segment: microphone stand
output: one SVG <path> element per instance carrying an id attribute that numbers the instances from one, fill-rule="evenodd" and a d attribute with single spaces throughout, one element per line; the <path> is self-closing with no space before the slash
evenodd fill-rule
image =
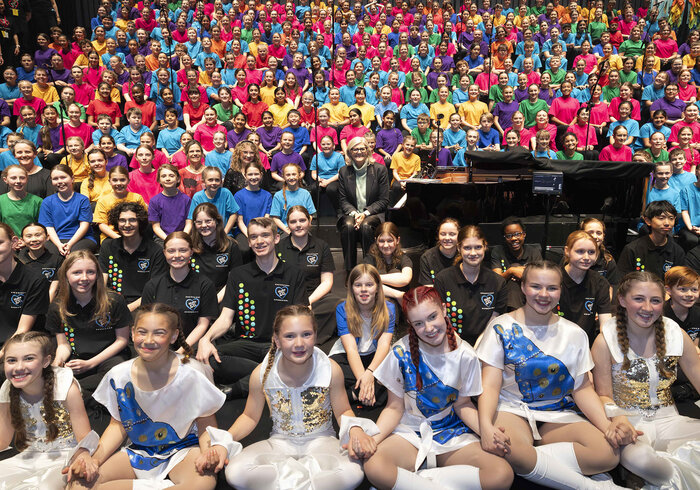
<path id="1" fill-rule="evenodd" d="M 315 125 L 314 127 L 316 148 L 315 152 L 316 164 L 316 192 L 315 190 L 316 197 L 316 201 L 318 209 L 320 209 L 320 172 L 319 174 L 320 167 L 319 165 L 320 143 L 318 140 L 318 111 L 319 103 L 316 99 L 314 102 L 314 121 Z M 318 235 L 320 232 L 320 215 L 316 222 L 316 229 Z"/>

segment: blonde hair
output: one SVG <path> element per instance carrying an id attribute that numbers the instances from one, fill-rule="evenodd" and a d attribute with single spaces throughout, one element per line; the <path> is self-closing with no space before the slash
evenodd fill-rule
<path id="1" fill-rule="evenodd" d="M 388 329 L 390 317 L 385 298 L 380 275 L 377 269 L 373 266 L 369 264 L 359 264 L 353 268 L 348 277 L 345 309 L 348 328 L 351 334 L 355 337 L 362 337 L 362 328 L 363 322 L 358 304 L 352 289 L 352 284 L 364 275 L 367 275 L 376 283 L 377 291 L 370 321 L 371 327 L 371 338 L 376 339 Z"/>

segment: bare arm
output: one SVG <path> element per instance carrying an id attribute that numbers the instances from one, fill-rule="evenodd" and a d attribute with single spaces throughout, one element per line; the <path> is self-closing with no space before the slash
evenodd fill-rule
<path id="1" fill-rule="evenodd" d="M 309 304 L 312 304 L 327 295 L 331 290 L 333 286 L 333 272 L 321 272 L 321 281 L 319 285 L 309 296 Z"/>
<path id="2" fill-rule="evenodd" d="M 186 339 L 187 344 L 191 346 L 196 345 L 199 340 L 203 337 L 207 330 L 210 324 L 210 317 L 200 317 L 196 326 L 189 334 Z"/>

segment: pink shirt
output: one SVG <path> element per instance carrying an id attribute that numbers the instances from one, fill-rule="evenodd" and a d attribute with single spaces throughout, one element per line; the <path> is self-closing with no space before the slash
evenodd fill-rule
<path id="1" fill-rule="evenodd" d="M 696 143 L 700 143 L 700 123 L 696 122 L 692 123 L 688 123 L 682 120 L 673 125 L 671 128 L 671 133 L 668 139 L 668 143 L 674 142 L 678 142 L 678 134 L 682 128 L 686 127 L 690 127 L 692 129 L 693 135 L 691 142 Z"/>
<path id="2" fill-rule="evenodd" d="M 157 180 L 157 171 L 154 170 L 147 174 L 143 173 L 140 169 L 138 169 L 130 173 L 130 181 L 127 187 L 128 191 L 136 193 L 142 196 L 147 206 L 151 198 L 161 192 L 161 187 Z"/>
<path id="3" fill-rule="evenodd" d="M 573 65 L 575 67 L 579 59 L 583 59 L 586 63 L 585 70 L 584 68 L 585 73 L 590 74 L 597 66 L 597 60 L 595 55 L 589 53 L 588 55 L 579 55 L 575 57 Z"/>
<path id="4" fill-rule="evenodd" d="M 309 132 L 310 134 L 310 142 L 316 142 L 317 136 L 319 143 L 325 136 L 329 136 L 332 138 L 335 145 L 339 144 L 337 131 L 331 127 L 325 127 L 325 128 L 320 125 L 313 127 Z"/>
<path id="5" fill-rule="evenodd" d="M 205 151 L 209 152 L 214 149 L 213 138 L 215 132 L 220 131 L 227 132 L 223 125 L 217 124 L 212 127 L 205 124 L 200 124 L 195 130 L 194 135 L 194 139 L 200 142 Z"/>
<path id="6" fill-rule="evenodd" d="M 599 159 L 601 161 L 632 162 L 632 149 L 628 146 L 623 146 L 619 149 L 616 149 L 613 145 L 609 145 L 604 147 L 600 154 Z"/>
<path id="7" fill-rule="evenodd" d="M 678 47 L 677 42 L 670 38 L 665 40 L 659 38 L 654 41 L 654 43 L 657 49 L 656 56 L 663 58 L 668 58 L 674 54 L 678 52 Z"/>
<path id="8" fill-rule="evenodd" d="M 340 140 L 350 141 L 355 137 L 363 136 L 370 131 L 366 126 L 362 125 L 356 128 L 349 124 L 341 130 L 340 136 Z"/>
<path id="9" fill-rule="evenodd" d="M 76 128 L 66 123 L 64 126 L 66 140 L 71 137 L 76 136 L 80 138 L 85 142 L 87 142 L 86 146 L 89 146 L 89 143 L 92 142 L 92 134 L 95 129 L 86 123 L 82 123 Z M 63 132 L 59 132 L 59 140 L 61 145 L 65 145 L 63 137 Z"/>
<path id="10" fill-rule="evenodd" d="M 34 108 L 36 112 L 36 120 L 37 124 L 41 124 L 42 120 L 41 119 L 42 111 L 46 106 L 46 102 L 42 99 L 38 97 L 33 97 L 32 101 L 28 101 L 23 97 L 18 97 L 15 101 L 13 105 L 13 115 L 18 116 L 20 115 L 20 109 L 24 106 L 30 106 Z"/>
<path id="11" fill-rule="evenodd" d="M 608 105 L 606 101 L 602 101 L 592 107 L 590 113 L 590 122 L 597 125 L 602 124 L 609 122 L 609 116 Z"/>
<path id="12" fill-rule="evenodd" d="M 156 149 L 154 151 L 154 157 L 151 163 L 155 171 L 162 165 L 169 162 L 164 153 L 160 150 Z M 136 158 L 135 153 L 130 162 L 130 168 L 135 169 L 139 167 L 139 164 Z M 186 161 L 183 166 L 187 165 Z M 180 154 L 184 155 L 183 153 Z"/>
<path id="13" fill-rule="evenodd" d="M 550 109 L 549 114 L 554 117 L 567 124 L 570 124 L 575 118 L 580 105 L 580 103 L 575 98 L 568 96 L 570 97 L 558 97 L 553 100 Z"/>
<path id="14" fill-rule="evenodd" d="M 578 139 L 578 148 L 583 148 L 586 146 L 591 145 L 595 146 L 598 142 L 596 132 L 594 127 L 586 124 L 584 125 L 575 124 L 571 126 L 567 132 L 570 132 L 576 135 Z M 586 138 L 586 128 L 588 128 L 588 138 Z"/>
<path id="15" fill-rule="evenodd" d="M 622 101 L 621 97 L 614 97 L 611 101 L 608 109 L 609 115 L 613 117 L 617 120 L 620 120 L 619 107 Z M 640 121 L 641 117 L 640 106 L 639 101 L 632 99 L 629 101 L 632 105 L 632 111 L 630 115 L 630 119 Z"/>

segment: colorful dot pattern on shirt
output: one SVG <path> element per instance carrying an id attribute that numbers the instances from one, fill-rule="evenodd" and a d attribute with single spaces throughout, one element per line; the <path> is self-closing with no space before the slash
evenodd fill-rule
<path id="1" fill-rule="evenodd" d="M 191 269 L 198 273 L 200 272 L 200 267 L 196 262 L 196 260 L 193 256 L 190 260 L 190 265 Z"/>
<path id="2" fill-rule="evenodd" d="M 637 271 L 641 271 L 645 270 L 645 268 L 644 264 L 642 264 L 641 258 L 637 257 L 636 259 L 635 270 Z"/>
<path id="3" fill-rule="evenodd" d="M 556 314 L 561 317 L 564 317 L 564 313 L 561 309 L 561 308 L 560 304 L 557 304 L 556 309 Z"/>
<path id="4" fill-rule="evenodd" d="M 430 276 L 431 280 L 433 283 L 434 285 L 435 279 L 435 272 L 432 268 L 430 271 Z"/>
<path id="5" fill-rule="evenodd" d="M 254 338 L 256 334 L 255 300 L 251 299 L 248 292 L 245 289 L 244 283 L 240 282 L 238 285 L 238 323 L 244 333 L 240 334 L 242 338 Z"/>
<path id="6" fill-rule="evenodd" d="M 460 335 L 462 331 L 463 325 L 463 310 L 457 306 L 457 302 L 451 298 L 451 291 L 446 291 L 446 302 L 448 314 L 453 327 L 456 332 Z"/>
<path id="7" fill-rule="evenodd" d="M 121 293 L 122 289 L 123 274 L 123 270 L 119 268 L 118 263 L 114 260 L 114 256 L 110 255 L 109 258 L 109 262 L 107 274 L 110 286 L 115 292 Z"/>
<path id="8" fill-rule="evenodd" d="M 507 271 L 507 267 L 504 259 L 501 259 L 501 268 L 503 273 L 505 273 Z"/>
<path id="9" fill-rule="evenodd" d="M 63 326 L 64 333 L 71 347 L 72 353 L 75 354 L 75 342 L 74 329 L 66 323 L 64 321 Z"/>

